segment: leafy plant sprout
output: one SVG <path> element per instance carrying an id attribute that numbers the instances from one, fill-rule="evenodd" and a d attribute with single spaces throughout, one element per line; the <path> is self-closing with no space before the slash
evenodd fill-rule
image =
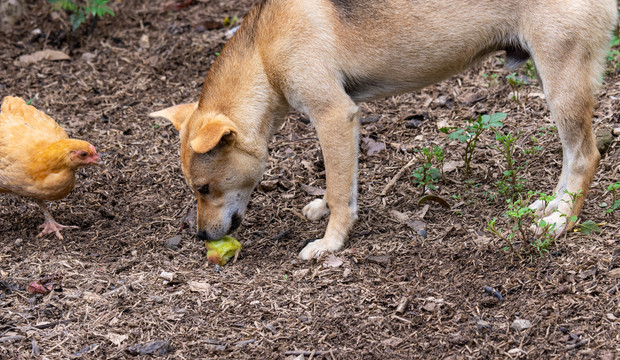
<path id="1" fill-rule="evenodd" d="M 469 177 L 471 170 L 471 161 L 473 157 L 473 153 L 476 147 L 479 137 L 485 130 L 494 128 L 497 129 L 503 127 L 503 123 L 502 120 L 508 115 L 505 113 L 495 113 L 491 115 L 480 115 L 476 118 L 468 120 L 469 125 L 464 128 L 458 129 L 450 134 L 449 131 L 455 128 L 443 128 L 439 130 L 450 135 L 447 137 L 452 140 L 457 140 L 466 144 L 464 156 L 463 157 L 466 167 L 466 176 Z"/>
<path id="2" fill-rule="evenodd" d="M 525 84 L 528 84 L 527 77 L 526 77 L 519 75 L 515 72 L 510 74 L 506 76 L 506 79 L 512 90 L 513 95 L 512 99 L 518 103 L 520 103 L 520 91 L 521 87 Z"/>
<path id="3" fill-rule="evenodd" d="M 620 182 L 615 182 L 617 183 L 610 184 L 607 189 L 612 195 L 612 205 L 606 210 L 606 214 L 610 214 L 612 213 L 619 208 L 620 208 Z"/>
<path id="4" fill-rule="evenodd" d="M 48 0 L 54 10 L 62 10 L 71 12 L 69 20 L 72 25 L 72 30 L 75 31 L 89 18 L 91 19 L 91 25 L 88 34 L 91 34 L 96 26 L 98 19 L 99 19 L 106 15 L 115 16 L 114 11 L 108 6 L 109 0 Z"/>
<path id="5" fill-rule="evenodd" d="M 425 147 L 420 150 L 416 149 L 414 151 L 421 157 L 422 165 L 415 169 L 412 174 L 413 182 L 415 185 L 422 188 L 422 194 L 426 193 L 427 189 L 436 190 L 434 184 L 440 181 L 443 177 L 444 152 L 440 146 L 432 148 Z M 434 168 L 433 163 L 438 166 Z"/>
<path id="6" fill-rule="evenodd" d="M 620 67 L 620 51 L 612 48 L 620 45 L 620 31 L 617 27 L 613 33 L 612 32 L 612 37 L 610 43 L 610 49 L 608 50 L 606 58 L 612 69 L 616 69 Z"/>
<path id="7" fill-rule="evenodd" d="M 537 74 L 534 62 L 531 59 L 527 61 L 524 66 L 524 70 L 525 76 L 526 76 L 530 79 L 535 79 L 537 78 Z"/>
<path id="8" fill-rule="evenodd" d="M 515 199 L 517 195 L 524 191 L 525 180 L 521 177 L 517 175 L 521 167 L 516 166 L 516 161 L 514 158 L 517 140 L 521 137 L 521 131 L 516 136 L 509 132 L 504 134 L 496 130 L 496 140 L 500 142 L 500 145 L 495 147 L 505 159 L 506 169 L 503 173 L 504 179 L 497 182 L 500 194 L 501 194 L 508 198 Z"/>
<path id="9" fill-rule="evenodd" d="M 491 87 L 492 87 L 498 84 L 500 76 L 500 75 L 496 73 L 486 74 L 488 73 L 483 73 L 482 76 L 483 77 L 488 80 L 488 86 Z"/>
<path id="10" fill-rule="evenodd" d="M 530 190 L 524 198 L 520 193 L 517 200 L 507 199 L 508 209 L 504 215 L 509 220 L 510 228 L 506 233 L 496 225 L 497 217 L 494 217 L 488 224 L 488 230 L 506 243 L 505 249 L 510 249 L 513 254 L 517 253 L 514 244 L 517 239 L 523 244 L 529 244 L 542 256 L 546 253 L 552 244 L 556 237 L 553 231 L 555 230 L 555 224 L 550 224 L 542 219 L 537 219 L 533 209 L 528 206 L 535 194 L 538 195 L 545 208 L 554 198 L 552 195 L 547 195 L 543 193 L 536 193 Z M 532 236 L 529 228 L 534 224 L 537 229 Z"/>

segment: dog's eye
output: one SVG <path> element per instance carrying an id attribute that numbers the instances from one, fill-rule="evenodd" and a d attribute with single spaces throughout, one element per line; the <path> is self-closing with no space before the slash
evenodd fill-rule
<path id="1" fill-rule="evenodd" d="M 209 184 L 205 184 L 197 189 L 199 193 L 205 195 L 209 194 Z"/>

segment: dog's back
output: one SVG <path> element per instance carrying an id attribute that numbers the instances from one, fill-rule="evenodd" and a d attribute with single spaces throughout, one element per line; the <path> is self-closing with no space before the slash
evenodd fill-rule
<path id="1" fill-rule="evenodd" d="M 535 50 L 556 53 L 563 56 L 576 44 L 589 47 L 599 59 L 600 50 L 605 48 L 616 17 L 615 0 L 542 1 L 538 0 L 437 0 L 423 1 L 401 0 L 308 0 L 304 1 L 270 0 L 263 4 L 256 40 L 261 48 L 270 49 L 263 53 L 270 65 L 286 67 L 288 58 L 292 64 L 306 63 L 314 68 L 319 64 L 331 70 L 336 69 L 342 73 L 344 87 L 354 100 L 361 101 L 419 89 L 462 71 L 474 62 L 498 50 L 507 50 L 506 66 L 515 67 L 526 61 Z M 305 41 L 294 41 L 301 38 Z"/>

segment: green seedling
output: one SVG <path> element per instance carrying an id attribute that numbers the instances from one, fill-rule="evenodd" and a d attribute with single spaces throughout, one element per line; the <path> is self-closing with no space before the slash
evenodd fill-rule
<path id="1" fill-rule="evenodd" d="M 422 165 L 415 169 L 412 174 L 413 182 L 416 186 L 422 188 L 422 194 L 425 194 L 427 189 L 436 190 L 435 183 L 439 182 L 443 177 L 442 168 L 443 170 L 444 156 L 444 152 L 439 145 L 434 148 L 423 147 L 421 150 L 417 149 L 414 150 L 421 159 Z"/>
<path id="2" fill-rule="evenodd" d="M 495 113 L 491 115 L 480 115 L 476 118 L 468 120 L 469 125 L 464 128 L 458 129 L 450 133 L 453 128 L 443 128 L 439 130 L 449 135 L 448 138 L 452 140 L 458 140 L 466 145 L 463 157 L 466 167 L 466 176 L 469 177 L 471 170 L 471 162 L 476 145 L 481 134 L 488 129 L 497 129 L 503 127 L 502 120 L 508 115 L 504 113 Z"/>
<path id="3" fill-rule="evenodd" d="M 617 183 L 610 184 L 607 189 L 612 195 L 612 204 L 609 209 L 606 210 L 606 214 L 610 214 L 617 210 L 620 206 L 620 182 L 615 182 Z"/>
<path id="4" fill-rule="evenodd" d="M 488 86 L 491 87 L 492 87 L 498 84 L 500 76 L 499 74 L 495 73 L 488 74 L 484 73 L 482 75 L 488 82 Z"/>
<path id="5" fill-rule="evenodd" d="M 503 195 L 507 198 L 514 199 L 525 190 L 525 180 L 521 177 L 518 174 L 522 167 L 517 166 L 514 158 L 517 140 L 521 137 L 521 131 L 516 135 L 509 133 L 504 134 L 496 130 L 495 129 L 496 139 L 501 144 L 495 147 L 501 154 L 505 160 L 506 167 L 503 173 L 504 179 L 497 182 L 499 193 Z"/>
<path id="6" fill-rule="evenodd" d="M 618 34 L 618 28 L 612 34 L 610 45 L 610 49 L 608 50 L 606 58 L 612 69 L 616 69 L 620 67 L 620 51 L 613 48 L 620 45 L 620 34 Z"/>
<path id="7" fill-rule="evenodd" d="M 524 68 L 525 76 L 526 76 L 530 79 L 535 79 L 537 78 L 537 74 L 534 62 L 530 59 L 525 63 Z"/>
<path id="8" fill-rule="evenodd" d="M 508 209 L 504 215 L 508 220 L 509 230 L 505 231 L 497 226 L 497 217 L 494 217 L 488 224 L 488 230 L 493 234 L 501 239 L 506 243 L 504 249 L 509 250 L 513 253 L 519 254 L 514 246 L 517 241 L 523 244 L 529 244 L 541 257 L 548 253 L 556 237 L 555 233 L 556 225 L 547 223 L 544 219 L 540 219 L 535 216 L 534 210 L 528 206 L 534 196 L 537 195 L 545 208 L 554 198 L 554 196 L 541 193 L 536 193 L 529 191 L 524 198 L 521 194 L 516 200 L 507 199 Z M 529 229 L 534 225 L 536 230 L 533 234 Z M 576 216 L 572 216 L 569 221 L 577 221 Z M 521 247 L 522 251 L 526 248 Z"/>
<path id="9" fill-rule="evenodd" d="M 523 76 L 519 75 L 515 72 L 510 74 L 506 76 L 506 79 L 512 90 L 513 95 L 512 99 L 518 103 L 520 103 L 520 91 L 521 87 L 525 84 L 528 84 L 527 78 Z"/>
<path id="10" fill-rule="evenodd" d="M 224 18 L 223 23 L 225 27 L 233 26 L 239 23 L 239 20 L 237 16 L 236 15 L 231 18 L 227 17 Z"/>
<path id="11" fill-rule="evenodd" d="M 115 16 L 114 11 L 108 6 L 109 0 L 48 0 L 54 10 L 63 10 L 71 13 L 69 20 L 72 25 L 72 30 L 74 31 L 80 27 L 80 25 L 90 18 L 91 20 L 91 27 L 89 31 L 89 34 L 93 32 L 98 20 L 106 15 Z"/>

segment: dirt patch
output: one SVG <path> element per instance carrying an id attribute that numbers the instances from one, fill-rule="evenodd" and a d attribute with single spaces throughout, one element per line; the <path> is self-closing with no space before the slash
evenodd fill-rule
<path id="1" fill-rule="evenodd" d="M 325 358 L 329 359 L 416 358 L 590 358 L 611 359 L 619 357 L 620 275 L 618 217 L 606 216 L 600 203 L 611 203 L 607 185 L 620 180 L 620 143 L 615 137 L 603 158 L 581 217 L 601 224 L 601 232 L 587 236 L 574 231 L 558 240 L 547 256 L 516 257 L 501 249 L 505 245 L 486 230 L 488 221 L 507 210 L 495 184 L 504 169 L 491 133 L 483 135 L 474 158 L 472 185 L 466 185 L 462 166 L 448 173 L 434 193 L 450 203 L 448 210 L 433 202 L 419 205 L 420 189 L 414 186 L 408 170 L 383 197 L 384 187 L 414 156 L 409 149 L 442 144 L 448 161 L 459 161 L 464 146 L 447 140 L 436 124 L 459 125 L 479 113 L 507 112 L 506 129 L 523 132 L 518 144 L 520 151 L 537 145 L 530 138 L 552 122 L 540 88 L 535 82 L 521 88 L 522 103 L 513 102 L 500 61 L 494 57 L 460 75 L 422 91 L 364 104 L 361 137 L 385 144 L 385 150 L 374 147 L 360 155 L 359 219 L 344 250 L 320 261 L 304 262 L 295 258 L 306 240 L 321 237 L 327 220 L 314 223 L 302 219 L 301 209 L 325 183 L 321 154 L 312 126 L 298 114 L 291 114 L 272 142 L 267 171 L 236 236 L 245 245 L 237 262 L 218 269 L 207 264 L 205 247 L 181 221 L 195 204 L 179 170 L 178 133 L 164 120 L 147 118 L 147 113 L 174 104 L 196 100 L 208 69 L 229 35 L 230 27 L 212 26 L 227 17 L 243 18 L 254 1 L 199 1 L 178 11 L 162 11 L 163 3 L 126 0 L 113 4 L 118 16 L 101 19 L 89 37 L 81 30 L 71 34 L 66 17 L 52 18 L 46 1 L 30 1 L 23 19 L 0 41 L 0 94 L 21 96 L 56 119 L 72 137 L 88 140 L 99 148 L 107 168 L 79 171 L 76 188 L 68 198 L 49 205 L 58 222 L 81 228 L 64 232 L 64 242 L 51 237 L 35 238 L 43 216 L 31 200 L 9 196 L 0 196 L 0 358 L 127 358 L 148 354 L 164 358 Z M 529 190 L 550 191 L 560 173 L 561 149 L 556 132 L 549 131 L 538 137 L 542 150 L 517 157 Z M 594 118 L 595 130 L 620 127 L 620 72 L 610 69 L 604 80 Z M 17 65 L 15 59 L 42 49 L 64 50 L 70 60 Z M 44 296 L 25 291 L 30 282 L 55 274 L 55 290 Z M 400 218 L 419 219 L 422 212 L 426 238 Z M 165 240 L 181 236 L 178 249 L 165 248 Z"/>

